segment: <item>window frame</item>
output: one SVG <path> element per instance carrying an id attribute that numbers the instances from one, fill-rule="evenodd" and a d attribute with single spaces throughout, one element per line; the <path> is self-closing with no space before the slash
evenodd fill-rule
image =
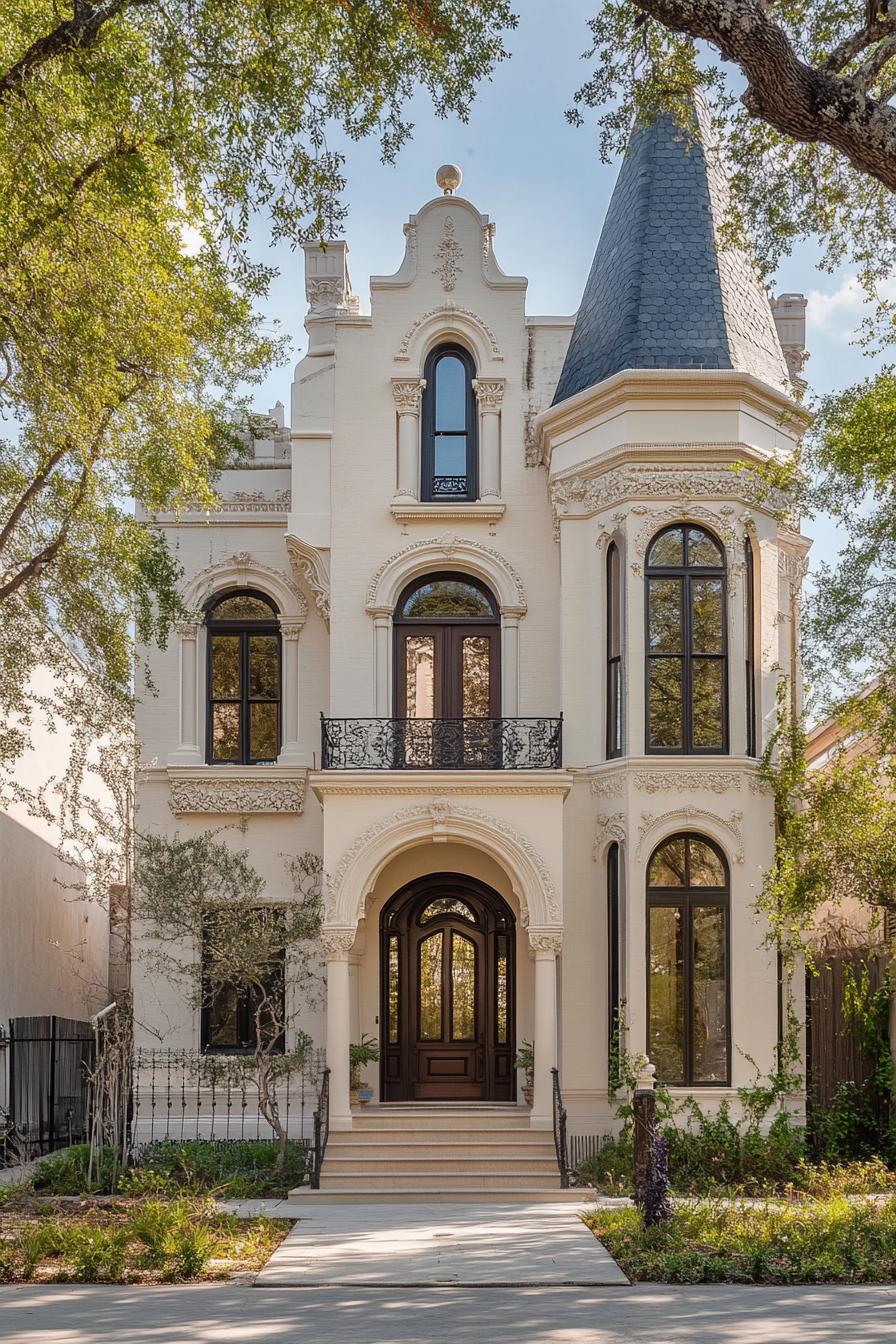
<path id="1" fill-rule="evenodd" d="M 234 765 L 242 766 L 275 764 L 282 748 L 283 718 L 283 645 L 278 612 L 271 599 L 261 592 L 251 588 L 241 588 L 216 594 L 206 607 L 204 621 L 206 636 L 206 679 L 205 696 L 206 716 L 205 739 L 205 763 L 211 766 Z M 249 669 L 250 637 L 259 635 L 275 636 L 277 641 L 278 697 L 274 700 L 249 696 Z M 213 662 L 214 640 L 215 635 L 239 637 L 239 661 L 240 695 L 238 700 L 231 697 L 214 697 L 213 692 Z M 273 757 L 252 757 L 250 753 L 251 737 L 251 704 L 275 704 L 277 723 L 276 734 L 277 750 Z M 236 757 L 224 759 L 214 757 L 214 707 L 218 704 L 238 704 L 240 752 Z M 237 596 L 250 597 L 263 601 L 271 613 L 270 620 L 253 620 L 244 618 L 216 619 L 213 613 L 222 602 Z"/>
<path id="2" fill-rule="evenodd" d="M 746 712 L 746 756 L 756 759 L 758 738 L 757 725 L 756 644 L 755 557 L 751 538 L 747 534 L 744 539 L 744 588 L 745 644 Z"/>
<path id="3" fill-rule="evenodd" d="M 200 949 L 202 984 L 202 998 L 200 1016 L 200 1048 L 203 1054 L 241 1056 L 255 1054 L 254 1028 L 250 1030 L 253 1013 L 251 1001 L 252 991 L 248 986 L 232 986 L 238 994 L 237 1015 L 238 1034 L 244 1037 L 242 1044 L 226 1045 L 211 1044 L 210 1039 L 214 1004 L 206 973 L 208 960 L 206 931 L 204 927 L 200 935 Z M 275 958 L 276 969 L 280 976 L 281 1018 L 285 1020 L 286 988 L 286 948 L 281 948 Z M 272 1053 L 285 1054 L 285 1033 L 280 1031 L 271 1048 Z"/>
<path id="4" fill-rule="evenodd" d="M 682 972 L 684 1007 L 682 1052 L 684 1067 L 683 1080 L 656 1079 L 667 1086 L 692 1089 L 727 1088 L 731 1087 L 732 1032 L 731 977 L 731 875 L 726 856 L 718 844 L 704 834 L 688 831 L 668 835 L 652 849 L 645 873 L 645 880 L 646 1054 L 650 1058 L 651 990 L 651 910 L 657 908 L 682 908 Z M 726 1048 L 725 1053 L 725 1078 L 720 1080 L 702 1081 L 694 1079 L 693 927 L 693 910 L 695 906 L 721 909 L 724 917 L 725 999 Z M 649 882 L 650 864 L 659 850 L 674 840 L 686 841 L 686 861 L 685 882 L 679 887 L 650 887 Z M 697 841 L 709 847 L 722 862 L 725 878 L 724 887 L 690 886 L 689 841 Z"/>
<path id="5" fill-rule="evenodd" d="M 647 547 L 644 575 L 644 754 L 662 756 L 699 755 L 706 756 L 730 754 L 729 638 L 728 631 L 727 559 L 724 545 L 716 533 L 705 524 L 680 521 L 664 527 L 653 535 Z M 651 744 L 650 672 L 653 662 L 678 659 L 682 665 L 682 699 L 681 744 L 672 746 L 655 746 Z M 706 747 L 694 745 L 693 671 L 695 661 L 717 661 L 722 665 L 722 744 Z M 650 648 L 651 583 L 655 579 L 679 579 L 682 598 L 680 609 L 681 652 L 677 653 L 653 654 Z M 720 579 L 722 651 L 718 654 L 693 654 L 692 634 L 690 589 L 694 579 Z M 721 566 L 691 566 L 687 565 L 688 537 L 691 531 L 703 532 L 716 544 L 722 557 Z M 671 566 L 649 565 L 649 558 L 656 544 L 663 536 L 680 529 L 683 536 L 682 564 Z"/>
<path id="6" fill-rule="evenodd" d="M 622 1013 L 621 993 L 620 880 L 620 843 L 614 840 L 608 848 L 606 857 L 608 973 L 607 977 L 608 993 L 608 1086 L 614 1091 L 619 1085 L 618 1070 Z"/>
<path id="7" fill-rule="evenodd" d="M 606 551 L 606 736 L 605 750 L 607 760 L 620 758 L 624 753 L 623 747 L 625 734 L 622 679 L 623 649 L 622 558 L 618 543 L 612 539 Z M 614 626 L 617 638 L 614 645 Z"/>
<path id="8" fill-rule="evenodd" d="M 478 410 L 473 383 L 476 377 L 475 363 L 469 351 L 453 341 L 437 345 L 428 355 L 424 367 L 425 386 L 422 399 L 420 473 L 420 497 L 422 503 L 442 503 L 475 502 L 478 498 Z M 436 379 L 438 362 L 445 356 L 455 356 L 463 363 L 465 375 L 466 439 L 466 490 L 461 494 L 439 494 L 434 492 L 436 440 Z M 462 431 L 449 431 L 459 436 Z"/>

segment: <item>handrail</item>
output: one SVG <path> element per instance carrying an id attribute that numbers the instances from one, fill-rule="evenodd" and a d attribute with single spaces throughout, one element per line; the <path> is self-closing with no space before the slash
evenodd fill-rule
<path id="1" fill-rule="evenodd" d="M 329 1133 L 329 1090 L 330 1068 L 324 1067 L 317 1109 L 313 1112 L 314 1144 L 309 1184 L 311 1189 L 318 1190 L 320 1186 L 320 1179 Z"/>
<path id="2" fill-rule="evenodd" d="M 562 768 L 562 715 L 558 717 L 376 718 L 337 719 L 321 717 L 321 763 L 324 770 L 369 769 L 407 770 L 416 769 L 471 769 L 550 770 Z"/>
<path id="3" fill-rule="evenodd" d="M 570 1186 L 570 1172 L 568 1156 L 567 1127 L 567 1114 L 562 1098 L 558 1069 L 554 1066 L 551 1070 L 553 1085 L 553 1121 L 555 1148 L 561 1180 L 561 1188 L 566 1189 Z"/>

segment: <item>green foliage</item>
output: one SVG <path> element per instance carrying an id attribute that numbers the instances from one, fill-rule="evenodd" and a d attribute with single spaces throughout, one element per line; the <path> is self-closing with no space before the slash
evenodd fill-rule
<path id="1" fill-rule="evenodd" d="M 165 1140 L 147 1144 L 139 1154 L 136 1165 L 122 1184 L 121 1191 L 133 1194 L 213 1193 L 230 1198 L 257 1198 L 282 1195 L 303 1181 L 307 1157 L 305 1145 L 289 1140 L 282 1168 L 277 1168 L 278 1148 L 271 1142 L 247 1140 L 195 1140 L 181 1143 Z"/>
<path id="2" fill-rule="evenodd" d="M 88 1144 L 78 1144 L 50 1155 L 40 1162 L 31 1181 L 35 1190 L 63 1196 L 70 1196 L 94 1192 L 111 1193 L 113 1178 L 120 1165 L 116 1149 L 109 1147 L 101 1148 L 95 1156 L 93 1182 L 88 1179 L 90 1148 Z"/>
<path id="3" fill-rule="evenodd" d="M 160 1201 L 146 1200 L 132 1214 L 129 1221 L 129 1233 L 146 1247 L 140 1263 L 147 1268 L 160 1271 L 164 1280 L 171 1281 L 197 1277 L 206 1267 L 216 1250 L 217 1238 L 213 1229 L 207 1222 L 197 1218 L 196 1202 L 189 1200 Z"/>
<path id="4" fill-rule="evenodd" d="M 777 1284 L 891 1281 L 896 1273 L 896 1198 L 883 1202 L 838 1197 L 793 1205 L 754 1206 L 720 1201 L 704 1201 L 676 1208 L 670 1220 L 645 1230 L 636 1210 L 587 1209 L 584 1219 L 633 1281 L 676 1283 L 736 1282 Z"/>

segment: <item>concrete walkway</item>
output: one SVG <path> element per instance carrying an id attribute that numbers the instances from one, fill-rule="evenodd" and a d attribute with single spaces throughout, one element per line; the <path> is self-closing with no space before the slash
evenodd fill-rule
<path id="1" fill-rule="evenodd" d="M 629 1282 L 614 1260 L 581 1221 L 575 1204 L 496 1205 L 486 1204 L 386 1204 L 380 1205 L 310 1204 L 255 1281 L 258 1288 L 334 1286 L 358 1288 L 524 1285 L 625 1285 Z"/>
<path id="2" fill-rule="evenodd" d="M 11 1344 L 433 1344 L 667 1344 L 839 1344 L 856 1339 L 865 1344 L 892 1344 L 896 1338 L 896 1291 L 891 1287 L 827 1287 L 765 1288 L 734 1286 L 684 1287 L 645 1286 L 596 1289 L 461 1289 L 355 1290 L 351 1289 L 261 1290 L 239 1285 L 208 1285 L 137 1288 L 70 1285 L 40 1288 L 33 1285 L 0 1288 L 0 1341 Z"/>

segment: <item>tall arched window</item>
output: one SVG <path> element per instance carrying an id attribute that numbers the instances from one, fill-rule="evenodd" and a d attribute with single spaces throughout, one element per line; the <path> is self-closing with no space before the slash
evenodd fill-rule
<path id="1" fill-rule="evenodd" d="M 751 757 L 755 757 L 757 753 L 756 698 L 755 621 L 754 553 L 751 539 L 748 535 L 744 541 L 744 585 L 745 651 L 746 703 L 746 754 Z"/>
<path id="2" fill-rule="evenodd" d="M 652 541 L 647 558 L 647 751 L 661 753 L 715 753 L 728 751 L 726 608 L 725 604 L 725 557 L 720 543 L 704 528 L 684 524 L 666 528 Z"/>
<path id="3" fill-rule="evenodd" d="M 478 496 L 477 463 L 477 408 L 472 384 L 475 377 L 475 368 L 470 354 L 459 345 L 441 345 L 428 356 L 424 370 L 426 385 L 423 396 L 421 462 L 421 499 L 425 502 L 444 501 L 475 501 Z"/>
<path id="4" fill-rule="evenodd" d="M 728 1084 L 730 1072 L 728 961 L 729 880 L 726 860 L 715 843 L 694 834 L 679 834 L 663 842 L 652 854 L 647 874 L 648 973 L 647 982 L 647 1050 L 661 1083 L 693 1086 Z"/>
<path id="5" fill-rule="evenodd" d="M 277 611 L 264 595 L 247 589 L 218 597 L 207 609 L 208 665 L 207 762 L 214 764 L 254 764 L 275 762 L 280 749 L 281 646 Z"/>
<path id="6" fill-rule="evenodd" d="M 622 621 L 621 562 L 619 548 L 615 542 L 611 542 L 607 551 L 606 561 L 607 643 L 607 735 L 606 748 L 608 760 L 622 755 L 623 728 L 622 721 Z"/>

